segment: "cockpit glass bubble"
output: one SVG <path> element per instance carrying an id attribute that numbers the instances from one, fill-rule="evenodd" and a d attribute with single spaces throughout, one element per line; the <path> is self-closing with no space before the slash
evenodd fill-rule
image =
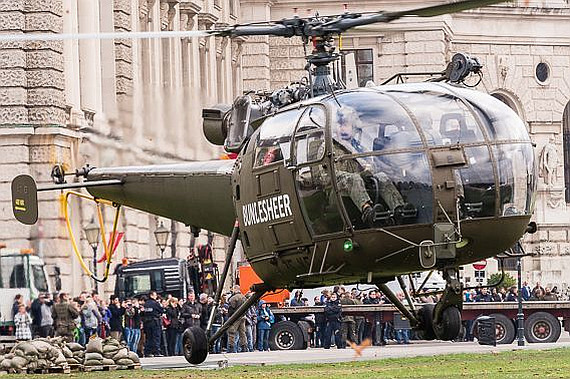
<path id="1" fill-rule="evenodd" d="M 428 160 L 424 152 L 416 152 L 366 156 L 357 158 L 345 156 L 337 161 L 335 165 L 335 171 L 337 188 L 352 225 L 357 229 L 363 229 L 396 225 L 430 223 L 433 217 L 433 204 L 432 181 Z M 371 219 L 363 219 L 363 209 L 368 205 L 372 207 L 374 213 Z"/>
<path id="2" fill-rule="evenodd" d="M 459 199 L 459 211 L 461 219 L 466 219 L 495 216 L 496 193 L 495 188 L 495 179 L 493 167 L 488 146 L 479 146 L 477 147 L 467 147 L 464 149 L 467 160 L 466 167 L 455 170 L 456 192 Z"/>
<path id="3" fill-rule="evenodd" d="M 351 153 L 363 153 L 415 147 L 419 148 L 423 147 L 420 137 L 411 119 L 405 110 L 395 101 L 388 96 L 375 91 L 367 91 L 351 92 L 339 95 L 334 99 L 329 100 L 333 109 L 332 118 L 332 137 Z"/>
<path id="4" fill-rule="evenodd" d="M 453 91 L 457 93 L 471 103 L 484 125 L 490 140 L 503 141 L 530 141 L 529 135 L 524 122 L 520 118 L 512 109 L 498 99 L 478 91 L 455 87 L 454 86 Z"/>
<path id="5" fill-rule="evenodd" d="M 290 151 L 290 141 L 301 112 L 300 110 L 290 110 L 276 115 L 265 120 L 261 126 L 257 142 L 255 160 L 255 167 L 264 166 L 276 162 L 289 159 Z"/>
<path id="6" fill-rule="evenodd" d="M 463 143 L 473 143 L 484 142 L 484 138 L 479 126 L 472 113 L 464 103 L 457 97 L 449 93 L 429 92 L 424 91 L 420 92 L 390 91 L 389 93 L 402 101 L 414 115 L 422 130 L 427 141 L 428 146 L 436 146 L 453 145 Z"/>
<path id="7" fill-rule="evenodd" d="M 534 160 L 532 152 L 532 145 L 528 144 L 501 144 L 493 147 L 493 153 L 497 162 L 499 178 L 499 191 L 501 216 L 511 216 L 531 214 L 534 202 L 533 195 L 535 193 L 536 179 Z"/>

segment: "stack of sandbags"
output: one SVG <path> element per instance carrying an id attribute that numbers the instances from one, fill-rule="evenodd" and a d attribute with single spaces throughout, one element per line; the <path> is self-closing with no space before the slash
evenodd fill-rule
<path id="1" fill-rule="evenodd" d="M 26 370 L 31 371 L 42 369 L 48 369 L 56 367 L 61 368 L 68 368 L 66 359 L 61 350 L 57 347 L 58 341 L 52 341 L 48 339 L 36 339 L 38 340 L 26 341 L 16 344 L 9 354 L 3 355 L 0 366 L 4 371 L 20 373 Z"/>
<path id="2" fill-rule="evenodd" d="M 102 366 L 105 364 L 103 354 L 103 340 L 98 337 L 93 337 L 89 339 L 89 340 L 86 346 L 84 360 L 83 364 L 87 367 L 98 366 Z"/>
<path id="3" fill-rule="evenodd" d="M 84 360 L 85 356 L 85 348 L 81 345 L 77 343 L 73 342 L 71 343 L 67 343 L 62 350 L 62 352 L 66 358 L 68 364 L 74 366 L 79 365 L 83 365 Z"/>
<path id="4" fill-rule="evenodd" d="M 123 369 L 136 364 L 140 363 L 138 355 L 134 352 L 130 352 L 126 346 L 113 338 L 109 337 L 104 340 L 103 345 L 103 352 L 104 360 L 110 364 L 117 365 L 119 369 Z"/>

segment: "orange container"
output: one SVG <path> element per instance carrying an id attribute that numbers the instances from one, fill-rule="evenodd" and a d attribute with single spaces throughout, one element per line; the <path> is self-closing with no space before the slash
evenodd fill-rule
<path id="1" fill-rule="evenodd" d="M 244 265 L 239 267 L 239 280 L 241 292 L 244 294 L 248 292 L 251 285 L 261 283 L 263 282 L 255 272 L 250 265 Z M 266 293 L 262 298 L 265 301 L 273 305 L 282 306 L 286 300 L 290 298 L 290 292 L 285 289 L 280 289 L 275 291 Z"/>

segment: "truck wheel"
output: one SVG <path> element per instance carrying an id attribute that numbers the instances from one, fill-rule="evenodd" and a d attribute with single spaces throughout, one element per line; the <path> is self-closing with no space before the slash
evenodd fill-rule
<path id="1" fill-rule="evenodd" d="M 512 320 L 502 314 L 491 314 L 490 317 L 495 317 L 496 333 L 496 344 L 511 344 L 514 340 L 516 336 L 516 330 Z"/>
<path id="2" fill-rule="evenodd" d="M 183 334 L 182 339 L 183 353 L 186 360 L 191 364 L 199 364 L 205 361 L 208 354 L 208 341 L 204 330 L 199 327 L 192 327 L 185 330 Z"/>
<path id="3" fill-rule="evenodd" d="M 418 310 L 418 317 L 422 328 L 420 332 L 421 337 L 419 338 L 426 340 L 431 340 L 435 339 L 435 334 L 433 328 L 433 311 L 436 305 L 432 304 L 426 304 Z"/>
<path id="4" fill-rule="evenodd" d="M 272 326 L 269 337 L 269 345 L 271 350 L 299 350 L 303 348 L 303 334 L 299 327 L 294 323 L 290 321 L 280 321 Z"/>
<path id="5" fill-rule="evenodd" d="M 525 322 L 525 328 L 524 332 L 526 340 L 530 343 L 551 343 L 555 342 L 559 339 L 561 332 L 561 325 L 558 319 L 549 313 L 543 312 L 538 312 L 531 314 Z"/>

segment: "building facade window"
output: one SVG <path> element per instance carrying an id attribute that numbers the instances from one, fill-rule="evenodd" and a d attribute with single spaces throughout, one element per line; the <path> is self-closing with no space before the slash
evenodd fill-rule
<path id="1" fill-rule="evenodd" d="M 344 50 L 343 48 L 344 55 L 342 55 L 343 79 L 346 83 L 346 64 L 345 55 L 347 54 L 354 53 L 355 64 L 358 77 L 358 87 L 364 87 L 368 81 L 374 81 L 373 58 L 373 49 L 366 49 Z"/>
<path id="2" fill-rule="evenodd" d="M 565 188 L 564 193 L 566 198 L 566 202 L 570 204 L 570 101 L 564 109 L 564 113 L 562 117 L 562 130 L 564 162 L 564 186 Z"/>
<path id="3" fill-rule="evenodd" d="M 475 282 L 482 284 L 485 280 L 486 274 L 484 270 L 475 270 L 474 273 Z"/>

